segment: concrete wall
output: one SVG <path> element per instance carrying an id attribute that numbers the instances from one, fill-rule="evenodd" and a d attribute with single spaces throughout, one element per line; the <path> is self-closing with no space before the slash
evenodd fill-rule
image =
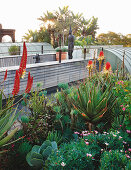
<path id="1" fill-rule="evenodd" d="M 38 82 L 41 82 L 42 83 L 42 87 L 43 89 L 53 87 L 58 85 L 58 83 L 67 83 L 79 80 L 84 78 L 87 77 L 88 72 L 87 71 L 86 66 L 88 62 L 88 60 L 78 59 L 74 59 L 70 60 L 65 60 L 61 62 L 63 63 L 58 63 L 58 61 L 46 62 L 45 63 L 29 64 L 27 65 L 26 74 L 25 78 L 20 80 L 20 90 L 19 94 L 22 94 L 24 91 L 26 87 L 28 75 L 29 70 L 31 74 L 32 77 L 33 75 L 33 88 L 35 88 Z M 12 93 L 12 91 L 14 83 L 15 73 L 19 66 L 14 66 L 12 67 L 6 67 L 0 68 L 0 81 L 2 81 L 3 80 L 6 69 L 8 70 L 8 74 L 7 79 L 4 83 L 4 86 L 0 86 L 1 89 L 3 87 L 5 95 L 8 96 Z"/>

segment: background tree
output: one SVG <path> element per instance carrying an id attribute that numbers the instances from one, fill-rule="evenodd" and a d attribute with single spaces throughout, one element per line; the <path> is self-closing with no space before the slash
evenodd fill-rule
<path id="1" fill-rule="evenodd" d="M 73 33 L 75 36 L 76 37 L 84 36 L 85 37 L 89 35 L 91 35 L 94 39 L 96 32 L 97 28 L 98 30 L 97 21 L 98 19 L 94 17 L 93 17 L 88 20 L 83 17 L 83 14 L 78 14 L 80 13 L 74 14 L 70 9 L 69 11 L 69 6 L 65 6 L 62 8 L 59 7 L 59 9 L 53 12 L 46 11 L 48 12 L 46 13 L 44 13 L 43 16 L 39 16 L 41 17 L 37 19 L 41 21 L 42 21 L 42 25 L 39 31 L 34 31 L 29 30 L 29 31 L 30 32 L 25 34 L 24 39 L 28 41 L 34 41 L 32 42 L 39 41 L 45 41 L 45 39 L 41 39 L 45 37 L 42 34 L 48 33 L 52 45 L 55 46 L 56 41 L 58 46 L 60 41 L 62 45 L 66 45 L 64 44 L 67 43 L 68 39 L 70 25 L 71 25 Z"/>
<path id="2" fill-rule="evenodd" d="M 99 35 L 98 34 L 97 40 L 98 44 L 109 45 L 120 45 L 127 46 L 131 46 L 131 40 L 130 36 L 126 35 L 128 36 L 125 36 L 119 33 L 119 34 L 113 32 L 109 32 L 106 34 L 107 33 L 103 33 Z"/>

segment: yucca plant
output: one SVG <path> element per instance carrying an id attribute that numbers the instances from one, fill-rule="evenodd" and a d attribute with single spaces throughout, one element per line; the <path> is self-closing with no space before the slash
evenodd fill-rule
<path id="1" fill-rule="evenodd" d="M 108 110 L 110 110 L 113 106 L 115 102 L 115 98 L 113 96 L 112 89 L 112 85 L 111 83 L 107 85 L 106 83 L 104 86 L 98 81 L 96 84 L 92 82 L 89 82 L 83 83 L 79 86 L 77 94 L 77 97 L 72 97 L 72 104 L 74 108 L 75 109 L 77 110 L 79 114 L 85 118 L 89 124 L 89 125 L 92 124 L 96 126 L 101 120 L 104 117 Z"/>

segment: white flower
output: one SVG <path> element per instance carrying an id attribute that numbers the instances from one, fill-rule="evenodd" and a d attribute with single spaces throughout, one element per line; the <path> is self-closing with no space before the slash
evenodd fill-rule
<path id="1" fill-rule="evenodd" d="M 106 143 L 104 144 L 108 146 L 109 144 L 110 143 Z"/>
<path id="2" fill-rule="evenodd" d="M 119 140 L 120 139 L 123 137 L 119 136 Z"/>
<path id="3" fill-rule="evenodd" d="M 66 164 L 67 163 L 62 162 L 61 165 L 62 166 L 64 167 Z"/>

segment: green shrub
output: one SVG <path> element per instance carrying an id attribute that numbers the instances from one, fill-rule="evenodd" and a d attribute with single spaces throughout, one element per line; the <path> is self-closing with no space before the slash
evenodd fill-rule
<path id="1" fill-rule="evenodd" d="M 100 170 L 106 170 L 104 169 L 109 170 L 118 170 L 118 169 L 120 170 L 125 169 L 129 162 L 129 161 L 125 154 L 122 153 L 117 150 L 113 150 L 115 151 L 105 152 L 104 152 L 100 161 L 101 163 Z"/>
<path id="2" fill-rule="evenodd" d="M 31 112 L 31 114 L 27 116 L 29 116 L 29 121 L 30 122 L 26 123 L 26 128 L 24 123 L 23 122 L 24 131 L 25 135 L 31 138 L 32 144 L 41 144 L 47 138 L 48 132 L 52 131 L 54 128 L 54 124 L 55 114 L 52 108 L 53 103 L 52 100 L 52 99 L 47 98 L 46 93 L 45 91 L 39 91 L 37 90 L 33 93 L 32 91 L 29 98 L 27 106 L 28 106 Z"/>
<path id="3" fill-rule="evenodd" d="M 59 169 L 57 170 L 66 169 L 80 169 L 92 170 L 94 169 L 93 160 L 93 155 L 89 152 L 88 148 L 84 142 L 80 140 L 80 141 L 68 143 L 68 144 L 66 143 L 61 145 L 59 150 L 57 151 L 59 152 L 53 153 L 51 154 L 49 158 L 48 156 L 48 161 L 46 163 L 46 167 L 47 165 L 48 169 Z"/>

